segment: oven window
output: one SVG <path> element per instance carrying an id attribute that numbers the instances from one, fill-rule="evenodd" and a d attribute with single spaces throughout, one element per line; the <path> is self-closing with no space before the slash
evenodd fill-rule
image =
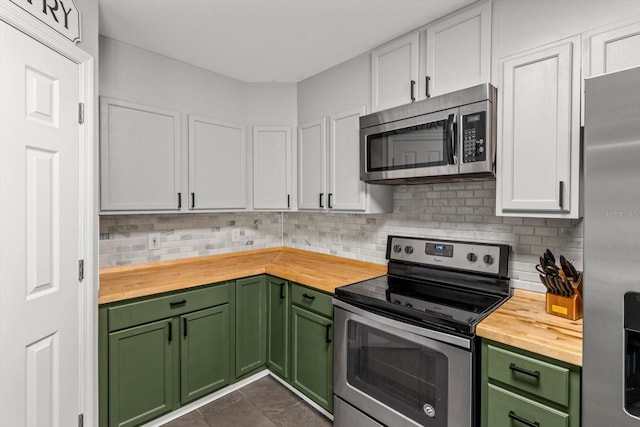
<path id="1" fill-rule="evenodd" d="M 376 400 L 383 403 L 422 425 L 432 427 L 447 427 L 448 360 L 443 354 L 418 344 L 354 321 L 349 321 L 347 329 L 348 336 L 347 343 L 347 380 L 349 384 Z"/>
<path id="2" fill-rule="evenodd" d="M 448 164 L 446 149 L 447 145 L 446 126 L 446 119 L 410 127 L 367 136 L 367 171 L 379 171 L 439 166 Z"/>

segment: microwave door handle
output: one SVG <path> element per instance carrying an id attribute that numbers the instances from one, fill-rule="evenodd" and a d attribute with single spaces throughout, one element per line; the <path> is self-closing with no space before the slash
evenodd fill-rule
<path id="1" fill-rule="evenodd" d="M 457 147 L 456 140 L 457 142 L 456 133 L 456 118 L 455 114 L 451 114 L 448 116 L 447 123 L 446 137 L 447 143 L 447 151 L 448 163 L 452 165 L 457 163 Z"/>

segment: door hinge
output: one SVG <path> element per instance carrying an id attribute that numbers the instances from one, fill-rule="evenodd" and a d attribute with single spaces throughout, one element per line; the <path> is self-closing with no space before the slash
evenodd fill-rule
<path id="1" fill-rule="evenodd" d="M 78 279 L 81 283 L 83 281 L 84 277 L 84 260 L 82 259 L 78 261 Z"/>
<path id="2" fill-rule="evenodd" d="M 78 114 L 78 122 L 79 124 L 83 124 L 84 122 L 84 103 L 79 103 Z"/>
<path id="3" fill-rule="evenodd" d="M 83 427 L 84 425 L 84 416 L 83 414 L 79 414 L 78 417 L 78 427 Z"/>

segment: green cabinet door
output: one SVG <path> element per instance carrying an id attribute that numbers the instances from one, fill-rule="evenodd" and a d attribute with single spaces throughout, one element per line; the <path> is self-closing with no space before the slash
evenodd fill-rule
<path id="1" fill-rule="evenodd" d="M 267 329 L 267 366 L 272 372 L 285 379 L 288 379 L 289 373 L 288 359 L 289 353 L 289 290 L 287 281 L 276 277 L 267 276 L 267 298 L 268 306 Z"/>
<path id="2" fill-rule="evenodd" d="M 172 352 L 173 347 L 177 342 L 177 330 L 171 318 L 115 332 L 109 334 L 109 427 L 126 427 L 139 425 L 172 410 L 172 377 L 174 362 Z"/>
<path id="3" fill-rule="evenodd" d="M 180 377 L 181 387 L 181 403 L 184 404 L 199 398 L 229 384 L 230 384 L 230 369 L 229 344 L 230 338 L 229 315 L 229 304 L 219 306 L 180 316 L 180 341 L 181 373 Z"/>
<path id="4" fill-rule="evenodd" d="M 333 320 L 294 305 L 291 308 L 291 384 L 331 413 L 333 406 Z"/>
<path id="5" fill-rule="evenodd" d="M 236 336 L 235 353 L 235 377 L 239 378 L 253 372 L 266 364 L 266 311 L 267 307 L 266 300 L 266 285 L 264 275 L 236 280 L 235 319 Z"/>

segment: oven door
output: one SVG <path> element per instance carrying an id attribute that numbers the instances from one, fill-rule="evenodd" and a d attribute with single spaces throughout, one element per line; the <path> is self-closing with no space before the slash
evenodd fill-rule
<path id="1" fill-rule="evenodd" d="M 365 181 L 376 181 L 392 179 L 406 179 L 420 177 L 454 175 L 459 171 L 458 158 L 457 125 L 458 108 L 427 114 L 361 129 L 360 151 L 361 165 L 361 179 Z"/>
<path id="2" fill-rule="evenodd" d="M 335 395 L 382 424 L 396 427 L 409 426 L 446 427 L 450 426 L 467 427 L 472 425 L 472 356 L 470 340 L 403 323 L 368 312 L 340 301 L 334 300 L 335 340 L 334 390 Z M 341 419 L 335 419 L 335 426 L 340 427 Z M 451 341 L 451 345 L 434 338 Z"/>

